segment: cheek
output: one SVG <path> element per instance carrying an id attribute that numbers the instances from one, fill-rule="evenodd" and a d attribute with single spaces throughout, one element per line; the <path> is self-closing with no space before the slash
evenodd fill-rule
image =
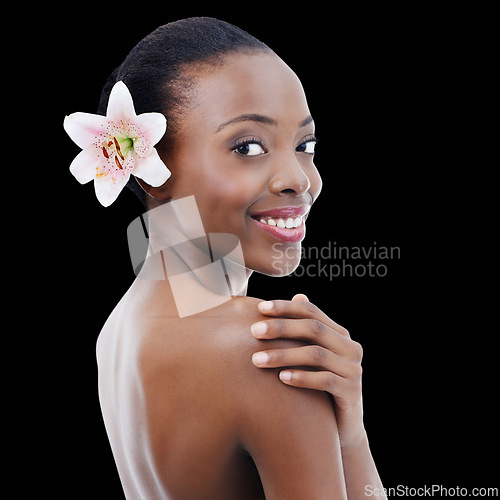
<path id="1" fill-rule="evenodd" d="M 203 176 L 203 180 L 198 185 L 196 198 L 199 206 L 206 232 L 226 232 L 234 234 L 243 239 L 248 208 L 260 194 L 262 188 L 256 177 L 247 172 L 230 173 L 214 169 L 207 175 Z"/>
<path id="2" fill-rule="evenodd" d="M 214 232 L 224 232 L 236 234 L 240 237 L 243 222 L 248 208 L 262 190 L 262 183 L 258 176 L 249 169 L 235 167 L 230 158 L 219 151 L 214 151 L 210 145 L 205 145 L 200 137 L 196 140 L 179 146 L 173 162 L 177 168 L 173 173 L 171 178 L 172 198 L 179 198 L 194 195 L 202 220 L 204 228 L 207 233 Z"/>

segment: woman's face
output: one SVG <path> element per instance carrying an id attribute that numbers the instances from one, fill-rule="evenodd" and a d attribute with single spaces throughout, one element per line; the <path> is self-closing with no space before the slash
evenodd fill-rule
<path id="1" fill-rule="evenodd" d="M 321 179 L 313 162 L 314 144 L 314 126 L 300 81 L 287 65 L 274 54 L 233 54 L 226 57 L 223 65 L 199 70 L 196 74 L 195 97 L 182 120 L 173 148 L 163 159 L 173 173 L 167 184 L 169 197 L 176 199 L 191 195 L 195 197 L 206 233 L 231 233 L 239 238 L 243 251 L 246 267 L 268 275 L 282 275 L 291 273 L 299 264 L 301 242 L 305 234 L 305 220 L 312 204 L 321 191 Z"/>

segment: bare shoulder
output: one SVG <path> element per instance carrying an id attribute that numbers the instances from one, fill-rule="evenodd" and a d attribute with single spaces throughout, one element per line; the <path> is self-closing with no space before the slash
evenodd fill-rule
<path id="1" fill-rule="evenodd" d="M 254 322 L 264 319 L 257 307 L 260 300 L 248 297 L 238 297 L 219 307 L 201 314 L 177 320 L 161 321 L 155 326 L 149 327 L 141 362 L 141 370 L 146 399 L 154 406 L 149 413 L 153 417 L 149 424 L 150 431 L 158 444 L 157 453 L 164 457 L 163 461 L 173 467 L 175 463 L 187 463 L 192 457 L 184 457 L 186 450 L 199 449 L 199 456 L 213 456 L 213 448 L 217 448 L 219 457 L 235 454 L 235 443 L 251 455 L 257 467 L 266 495 L 272 498 L 331 498 L 344 498 L 342 462 L 334 412 L 328 395 L 323 392 L 286 386 L 278 377 L 279 369 L 259 369 L 252 362 L 252 353 L 273 348 L 293 348 L 304 344 L 293 340 L 258 340 L 251 335 L 250 327 Z"/>
<path id="2" fill-rule="evenodd" d="M 220 347 L 233 351 L 235 355 L 247 356 L 248 352 L 253 353 L 259 350 L 272 348 L 281 346 L 286 347 L 295 347 L 299 345 L 304 345 L 301 341 L 280 339 L 263 341 L 256 339 L 251 333 L 250 328 L 253 323 L 269 318 L 260 313 L 258 309 L 258 304 L 263 300 L 251 297 L 236 297 L 227 304 L 227 308 L 224 314 L 225 317 L 218 327 L 219 332 L 213 336 L 221 343 Z"/>
<path id="3" fill-rule="evenodd" d="M 250 369 L 252 353 L 263 347 L 263 342 L 256 339 L 251 334 L 250 327 L 253 323 L 264 318 L 258 310 L 257 305 L 261 300 L 248 297 L 237 297 L 217 307 L 195 315 L 179 318 L 173 315 L 159 314 L 153 317 L 144 318 L 137 325 L 138 335 L 141 339 L 140 362 L 141 373 L 152 382 L 162 381 L 162 372 L 169 381 L 168 388 L 173 390 L 174 386 L 172 382 L 182 375 L 186 380 L 202 378 L 220 386 L 221 381 L 216 379 Z M 286 345 L 292 345 L 295 341 L 288 341 Z"/>
<path id="4" fill-rule="evenodd" d="M 312 391 L 297 390 L 284 385 L 278 378 L 279 369 L 259 369 L 252 362 L 252 356 L 255 352 L 275 348 L 287 348 L 301 346 L 303 342 L 288 339 L 260 340 L 253 337 L 250 330 L 252 324 L 266 318 L 259 311 L 257 306 L 260 300 L 252 297 L 236 297 L 219 307 L 206 311 L 202 314 L 182 318 L 160 317 L 144 322 L 141 326 L 142 343 L 139 366 L 144 386 L 155 387 L 157 391 L 167 393 L 182 392 L 184 401 L 190 400 L 190 407 L 194 408 L 201 394 L 215 405 L 222 405 L 239 419 L 243 406 L 242 397 L 246 402 L 258 397 L 262 401 L 266 398 L 272 399 L 275 391 L 288 395 L 301 393 L 303 399 L 318 398 L 318 393 L 312 396 Z M 194 393 L 186 397 L 191 387 Z M 161 403 L 165 398 L 155 399 Z M 237 400 L 241 403 L 233 404 Z"/>
<path id="5" fill-rule="evenodd" d="M 251 333 L 250 328 L 253 323 L 269 318 L 260 313 L 256 305 L 262 300 L 246 297 L 242 300 L 236 299 L 232 305 L 230 318 L 221 324 L 217 332 L 212 335 L 215 350 L 219 353 L 218 362 L 222 363 L 219 373 L 231 381 L 232 387 L 227 388 L 234 394 L 244 394 L 244 400 L 240 399 L 240 421 L 250 422 L 254 417 L 256 422 L 262 422 L 262 417 L 267 413 L 277 415 L 277 412 L 283 414 L 292 407 L 296 413 L 301 405 L 305 413 L 310 412 L 312 406 L 317 410 L 321 409 L 335 424 L 332 406 L 328 395 L 323 392 L 297 388 L 286 385 L 281 382 L 278 375 L 282 368 L 257 368 L 251 360 L 254 353 L 271 349 L 297 348 L 307 344 L 304 341 L 289 339 L 258 340 Z M 283 422 L 279 422 L 279 426 L 283 427 Z M 292 420 L 289 415 L 288 421 Z"/>
<path id="6" fill-rule="evenodd" d="M 298 347 L 304 345 L 302 341 L 287 339 L 261 340 L 254 338 L 249 329 L 253 323 L 267 318 L 259 312 L 257 305 L 262 300 L 250 297 L 237 297 L 218 307 L 200 314 L 178 319 L 170 317 L 160 318 L 144 323 L 141 328 L 144 340 L 141 355 L 141 365 L 143 374 L 155 382 L 162 380 L 161 372 L 169 381 L 168 389 L 174 388 L 173 380 L 183 377 L 183 391 L 187 386 L 186 381 L 196 379 L 200 384 L 218 388 L 216 400 L 228 395 L 231 399 L 234 393 L 244 393 L 247 400 L 254 396 L 262 400 L 269 396 L 272 400 L 274 391 L 281 392 L 284 396 L 307 401 L 314 399 L 330 402 L 327 396 L 318 392 L 293 388 L 284 385 L 278 378 L 279 369 L 259 369 L 252 362 L 252 355 L 256 352 L 269 349 Z M 266 392 L 259 391 L 266 384 Z"/>

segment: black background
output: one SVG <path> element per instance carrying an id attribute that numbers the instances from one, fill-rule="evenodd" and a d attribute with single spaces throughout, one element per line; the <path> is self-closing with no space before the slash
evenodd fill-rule
<path id="1" fill-rule="evenodd" d="M 24 381 L 15 395 L 21 400 L 22 431 L 15 449 L 25 479 L 35 470 L 38 479 L 17 482 L 20 491 L 33 487 L 53 498 L 119 499 L 123 497 L 98 405 L 95 342 L 104 321 L 134 278 L 128 255 L 126 227 L 142 210 L 132 194 L 125 191 L 109 209 L 99 206 L 91 183 L 81 187 L 67 170 L 78 150 L 61 128 L 64 116 L 76 111 L 95 112 L 102 86 L 108 76 L 140 39 L 161 24 L 196 14 L 217 17 L 242 27 L 272 47 L 302 79 L 319 138 L 316 162 L 325 185 L 309 219 L 305 246 L 398 247 L 400 258 L 376 262 L 387 266 L 386 277 L 251 277 L 249 295 L 265 298 L 287 298 L 302 291 L 363 345 L 365 423 L 376 462 L 385 487 L 432 485 L 475 487 L 495 486 L 494 465 L 490 452 L 494 434 L 493 367 L 486 357 L 491 348 L 480 340 L 477 318 L 465 317 L 475 292 L 461 279 L 471 271 L 471 257 L 463 261 L 457 251 L 476 237 L 468 230 L 456 235 L 456 225 L 473 216 L 451 194 L 457 190 L 458 164 L 467 155 L 451 130 L 465 109 L 455 105 L 464 91 L 464 58 L 470 64 L 471 22 L 466 12 L 370 7 L 334 8 L 290 4 L 278 11 L 262 5 L 236 5 L 228 9 L 210 7 L 184 9 L 145 3 L 133 10 L 111 5 L 83 5 L 70 11 L 42 9 L 23 32 L 29 45 L 15 59 L 29 77 L 23 78 L 23 112 L 35 117 L 31 126 L 37 142 L 18 145 L 31 169 L 17 182 L 16 211 L 22 206 L 26 241 L 23 247 L 31 264 L 23 283 L 22 300 L 36 305 L 20 319 L 34 322 L 21 337 Z M 467 199 L 473 184 L 462 178 L 461 199 Z M 33 182 L 29 172 L 40 174 Z"/>

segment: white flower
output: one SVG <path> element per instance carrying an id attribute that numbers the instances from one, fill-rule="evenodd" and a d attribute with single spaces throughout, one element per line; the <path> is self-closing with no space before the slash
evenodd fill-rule
<path id="1" fill-rule="evenodd" d="M 70 171 L 81 184 L 94 180 L 96 195 L 102 205 L 107 206 L 114 202 L 132 174 L 154 187 L 162 185 L 172 174 L 162 161 L 154 147 L 163 136 L 166 130 L 166 119 L 163 114 L 154 112 L 136 115 L 131 94 L 123 81 L 118 81 L 110 92 L 106 116 L 77 112 L 65 117 L 64 128 L 73 141 L 82 149 L 70 165 Z"/>

